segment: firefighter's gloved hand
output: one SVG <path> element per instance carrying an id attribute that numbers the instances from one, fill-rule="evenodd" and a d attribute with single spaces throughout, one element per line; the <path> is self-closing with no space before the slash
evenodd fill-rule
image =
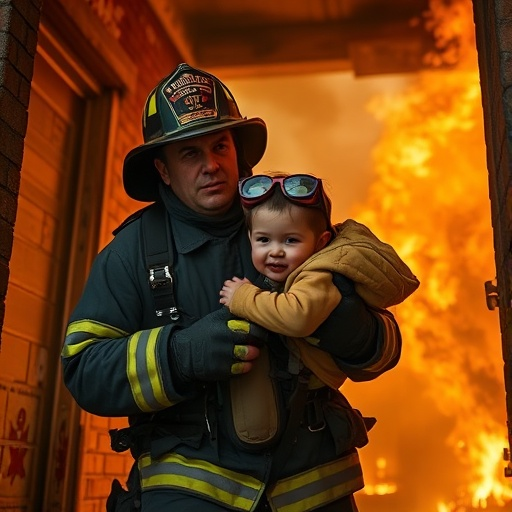
<path id="1" fill-rule="evenodd" d="M 269 333 L 267 330 L 260 326 L 243 319 L 233 317 L 233 315 L 228 315 L 231 317 L 227 321 L 227 325 L 230 330 L 234 332 L 245 334 L 247 335 L 251 346 L 261 346 L 268 341 Z"/>
<path id="2" fill-rule="evenodd" d="M 253 324 L 233 317 L 227 308 L 223 308 L 208 315 L 187 328 L 173 334 L 170 341 L 170 353 L 169 357 L 174 379 L 178 378 L 181 382 L 212 381 L 226 380 L 233 375 L 247 373 L 252 367 L 252 361 L 260 355 L 258 347 L 264 340 L 266 331 Z"/>
<path id="3" fill-rule="evenodd" d="M 376 344 L 375 332 L 377 327 L 375 318 L 364 302 L 356 292 L 353 282 L 342 274 L 333 273 L 333 282 L 338 288 L 342 296 L 340 303 L 333 311 L 328 318 L 307 340 L 318 347 L 334 356 L 349 361 L 363 361 L 370 357 L 376 350 Z"/>

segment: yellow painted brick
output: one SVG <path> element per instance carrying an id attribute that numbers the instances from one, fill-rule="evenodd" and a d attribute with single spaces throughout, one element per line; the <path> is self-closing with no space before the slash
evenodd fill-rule
<path id="1" fill-rule="evenodd" d="M 90 417 L 90 424 L 92 428 L 99 429 L 108 429 L 109 423 L 109 418 L 101 417 L 93 415 L 89 415 Z"/>
<path id="2" fill-rule="evenodd" d="M 95 498 L 100 498 L 107 497 L 110 493 L 112 481 L 111 477 L 100 477 L 98 478 L 88 478 L 87 485 L 87 490 L 86 499 Z"/>
<path id="3" fill-rule="evenodd" d="M 113 418 L 109 418 L 109 428 L 116 428 L 120 429 L 121 428 L 125 428 L 129 426 L 127 418 L 122 418 L 117 417 Z"/>
<path id="4" fill-rule="evenodd" d="M 112 452 L 110 436 L 107 430 L 103 431 L 105 432 L 98 432 L 97 435 L 97 442 L 98 440 L 97 448 L 98 452 L 102 453 L 111 454 Z"/>
<path id="5" fill-rule="evenodd" d="M 103 474 L 105 463 L 105 455 L 101 454 L 93 453 L 86 453 L 83 459 L 83 473 L 90 475 L 99 475 Z"/>
<path id="6" fill-rule="evenodd" d="M 104 473 L 106 475 L 111 475 L 116 476 L 125 474 L 125 466 L 124 457 L 120 454 L 113 453 L 115 454 L 105 456 Z"/>

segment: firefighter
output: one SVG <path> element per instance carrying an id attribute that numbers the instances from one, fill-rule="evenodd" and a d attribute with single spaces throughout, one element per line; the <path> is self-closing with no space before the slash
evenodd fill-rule
<path id="1" fill-rule="evenodd" d="M 82 295 L 69 320 L 62 356 L 64 382 L 80 406 L 96 416 L 128 416 L 130 428 L 111 432 L 115 451 L 130 449 L 135 461 L 125 491 L 116 480 L 107 504 L 108 510 L 179 511 L 261 511 L 357 511 L 353 494 L 364 486 L 357 448 L 367 443 L 367 430 L 372 423 L 352 408 L 338 390 L 311 385 L 311 372 L 279 336 L 233 316 L 218 303 L 218 291 L 226 279 L 238 274 L 258 283 L 237 189 L 239 179 L 250 175 L 264 153 L 267 140 L 266 124 L 259 118 L 243 118 L 230 91 L 216 76 L 182 63 L 150 92 L 143 110 L 142 128 L 144 143 L 128 152 L 124 161 L 123 180 L 126 193 L 133 199 L 152 203 L 130 217 L 116 230 L 114 239 L 96 256 Z M 356 294 L 351 281 L 338 275 L 335 279 L 343 300 L 315 335 L 319 349 L 334 361 L 341 374 L 356 381 L 371 380 L 397 365 L 402 341 L 394 316 L 386 310 L 370 310 Z"/>

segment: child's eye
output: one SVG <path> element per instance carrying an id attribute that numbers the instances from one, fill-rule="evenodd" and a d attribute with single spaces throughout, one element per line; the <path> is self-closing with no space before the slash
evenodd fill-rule
<path id="1" fill-rule="evenodd" d="M 292 244 L 300 242 L 299 241 L 298 239 L 291 237 L 290 237 L 286 239 L 286 243 L 288 244 Z"/>
<path id="2" fill-rule="evenodd" d="M 261 243 L 267 243 L 269 242 L 269 238 L 267 237 L 258 237 L 256 240 Z"/>

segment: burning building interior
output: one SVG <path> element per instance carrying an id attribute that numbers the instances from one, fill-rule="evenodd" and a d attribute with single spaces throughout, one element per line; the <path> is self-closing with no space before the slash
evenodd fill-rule
<path id="1" fill-rule="evenodd" d="M 494 510 L 512 508 L 512 484 L 507 477 L 503 451 L 508 446 L 503 367 L 497 312 L 486 302 L 484 281 L 495 277 L 487 177 L 484 172 L 486 155 L 478 69 L 474 41 L 473 18 L 469 3 L 461 2 L 448 8 L 446 3 L 433 1 L 431 11 L 440 49 L 439 58 L 457 63 L 452 70 L 421 73 L 403 94 L 388 101 L 384 98 L 375 99 L 370 107 L 385 125 L 382 137 L 374 150 L 375 176 L 366 203 L 358 207 L 355 214 L 369 223 L 391 243 L 395 245 L 416 270 L 422 282 L 422 289 L 406 303 L 397 307 L 396 313 L 403 325 L 404 345 L 403 373 L 392 387 L 381 413 L 387 424 L 382 433 L 382 454 L 373 452 L 373 494 L 379 494 L 379 485 L 388 484 L 398 499 L 390 510 L 451 512 L 483 509 Z M 419 489 L 415 498 L 400 504 L 400 496 L 406 487 Z M 382 393 L 382 389 L 369 386 L 366 394 Z M 390 430 L 395 432 L 389 445 L 385 440 Z M 394 455 L 386 453 L 392 444 Z M 401 489 L 396 480 L 401 473 Z"/>
<path id="2" fill-rule="evenodd" d="M 495 282 L 494 256 L 481 93 L 471 2 L 432 2 L 424 21 L 434 33 L 438 46 L 424 57 L 433 67 L 406 77 L 397 90 L 370 93 L 365 107 L 382 128 L 371 150 L 371 169 L 359 179 L 370 176 L 364 192 L 339 214 L 357 219 L 372 227 L 379 236 L 395 247 L 417 274 L 421 284 L 419 291 L 393 310 L 402 328 L 404 343 L 402 359 L 397 369 L 375 382 L 346 384 L 343 389 L 356 407 L 379 420 L 370 434 L 370 444 L 361 450 L 367 487 L 357 496 L 363 512 L 464 512 L 472 510 L 505 510 L 512 505 L 512 482 L 505 475 L 504 451 L 508 442 L 498 310 L 486 301 L 485 281 Z M 340 167 L 352 171 L 345 154 L 319 165 L 335 199 L 348 196 Z M 278 81 L 260 80 L 261 89 L 279 88 Z M 336 90 L 324 91 L 337 112 Z M 311 165 L 315 158 L 307 158 L 302 150 L 294 165 L 300 165 L 301 157 Z M 361 133 L 365 127 L 356 123 L 351 129 Z M 316 148 L 323 143 L 320 134 L 313 144 Z M 302 112 L 288 114 L 295 119 L 306 115 Z M 300 126 L 315 124 L 313 116 Z M 240 81 L 235 81 L 236 91 L 242 90 Z M 286 130 L 283 122 L 276 130 Z"/>
<path id="3" fill-rule="evenodd" d="M 498 298 L 496 248 L 488 169 L 491 150 L 486 145 L 486 129 L 482 93 L 482 78 L 475 29 L 475 10 L 485 7 L 469 0 L 430 0 L 409 20 L 411 27 L 422 26 L 431 44 L 424 46 L 411 41 L 409 68 L 402 62 L 402 73 L 384 66 L 374 77 L 368 72 L 364 41 L 355 42 L 351 51 L 359 56 L 358 75 L 349 87 L 321 63 L 313 74 L 300 75 L 293 65 L 281 76 L 279 61 L 267 63 L 268 77 L 245 71 L 238 76 L 223 67 L 227 58 L 220 45 L 191 54 L 186 45 L 186 27 L 178 24 L 177 52 L 168 58 L 211 59 L 249 116 L 260 114 L 255 107 L 272 100 L 286 111 L 286 97 L 302 97 L 314 83 L 322 93 L 322 108 L 338 109 L 331 126 L 314 124 L 322 112 L 306 106 L 287 116 L 262 115 L 276 134 L 297 122 L 295 154 L 297 170 L 321 175 L 334 201 L 334 221 L 350 217 L 366 224 L 381 238 L 393 246 L 420 279 L 421 287 L 408 300 L 392 309 L 402 329 L 403 351 L 399 366 L 373 383 L 345 383 L 343 390 L 354 407 L 378 419 L 361 454 L 367 487 L 356 496 L 361 512 L 467 512 L 512 510 L 512 478 L 506 455 L 509 445 L 507 391 L 504 381 L 504 344 L 503 297 Z M 38 510 L 33 500 L 46 502 L 46 510 L 99 511 L 113 476 L 122 477 L 129 465 L 104 448 L 106 429 L 116 424 L 114 419 L 106 423 L 74 408 L 62 393 L 41 369 L 41 381 L 27 384 L 15 376 L 13 344 L 23 337 L 9 310 L 17 296 L 8 294 L 0 360 L 0 403 L 6 411 L 0 446 L 0 509 Z M 122 120 L 122 94 L 111 107 L 126 128 L 115 133 L 119 146 L 109 154 L 105 192 L 115 205 L 97 221 L 96 236 L 88 235 L 101 246 L 110 234 L 111 225 L 133 209 L 134 204 L 122 204 L 115 192 L 120 153 L 137 137 L 138 120 Z M 363 159 L 354 164 L 348 154 L 329 160 L 329 148 L 322 148 L 322 132 L 329 129 L 332 144 L 336 145 L 336 123 L 346 123 L 345 113 L 336 102 L 341 90 L 344 96 L 366 89 L 364 98 L 358 100 L 366 112 L 344 129 L 368 141 L 368 147 L 353 145 Z M 122 1 L 81 1 L 96 13 L 116 41 L 123 41 L 128 15 Z M 46 365 L 46 358 L 57 358 L 55 349 L 48 349 L 42 357 L 33 350 L 26 357 L 32 370 Z M 286 155 L 274 155 L 272 147 L 256 172 L 287 162 Z M 15 289 L 23 279 L 17 272 L 20 251 L 15 239 L 10 281 Z M 49 16 L 42 7 L 41 49 L 51 40 Z M 149 22 L 144 32 L 147 42 L 165 53 L 157 43 L 161 35 Z M 45 416 L 52 428 L 33 427 L 45 403 L 53 412 Z M 126 77 L 129 108 L 135 110 L 137 87 Z M 162 0 L 147 1 L 157 13 L 171 5 Z M 13 465 L 12 453 L 22 447 L 28 455 Z M 327 10 L 344 3 L 323 1 L 316 4 Z M 18 221 L 22 226 L 27 200 L 23 196 Z M 27 396 L 43 404 L 32 407 Z M 19 424 L 21 411 L 26 413 L 23 426 Z M 306 137 L 304 127 L 315 126 Z M 282 93 L 269 99 L 270 90 Z M 306 145 L 310 153 L 296 149 Z M 353 71 L 341 70 L 344 78 Z M 21 238 L 14 225 L 14 238 Z M 421 52 L 421 66 L 415 60 Z M 75 455 L 67 448 L 75 445 Z M 372 126 L 361 121 L 370 118 Z"/>

